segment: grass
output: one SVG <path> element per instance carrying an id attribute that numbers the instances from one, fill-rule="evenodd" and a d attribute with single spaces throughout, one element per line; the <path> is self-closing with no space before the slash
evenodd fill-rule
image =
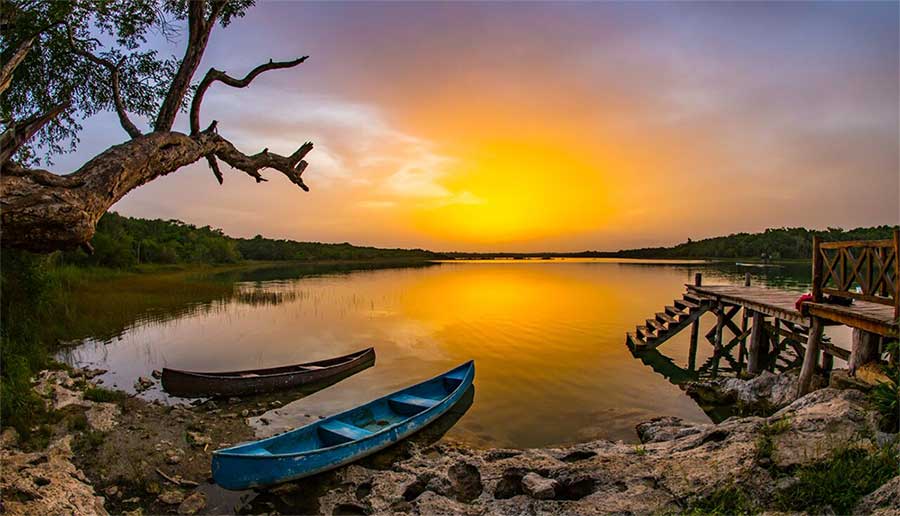
<path id="1" fill-rule="evenodd" d="M 84 390 L 84 399 L 96 402 L 116 402 L 121 401 L 127 398 L 127 393 L 120 391 L 107 389 L 102 387 L 89 387 Z"/>
<path id="2" fill-rule="evenodd" d="M 793 473 L 799 480 L 796 485 L 780 493 L 775 501 L 778 509 L 786 511 L 806 511 L 817 514 L 829 505 L 837 514 L 849 514 L 862 497 L 872 492 L 897 475 L 900 464 L 900 458 L 888 447 L 872 452 L 859 448 L 849 447 L 837 452 L 830 460 L 796 469 Z"/>
<path id="3" fill-rule="evenodd" d="M 790 429 L 791 422 L 789 418 L 782 418 L 771 423 L 767 422 L 760 429 L 756 440 L 757 450 L 756 454 L 757 460 L 767 459 L 771 460 L 776 448 L 775 447 L 774 437 L 783 433 Z"/>
<path id="4" fill-rule="evenodd" d="M 862 498 L 882 486 L 900 472 L 900 458 L 889 446 L 873 451 L 849 443 L 847 447 L 839 450 L 827 460 L 777 473 L 796 477 L 799 481 L 783 491 L 776 492 L 774 497 L 767 506 L 760 506 L 755 497 L 735 484 L 724 487 L 703 498 L 693 501 L 682 513 L 696 516 L 705 515 L 736 515 L 753 514 L 766 510 L 772 510 L 816 514 L 824 512 L 829 506 L 836 514 L 849 514 Z"/>
<path id="5" fill-rule="evenodd" d="M 711 515 L 720 515 L 725 516 L 754 514 L 760 511 L 753 502 L 753 498 L 736 485 L 730 485 L 721 489 L 717 490 L 710 495 L 701 499 L 694 501 L 682 514 L 694 516 Z"/>

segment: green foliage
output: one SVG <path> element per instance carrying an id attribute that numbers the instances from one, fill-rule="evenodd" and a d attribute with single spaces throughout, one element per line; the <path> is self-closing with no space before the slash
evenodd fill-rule
<path id="1" fill-rule="evenodd" d="M 74 150 L 78 141 L 80 122 L 100 112 L 114 110 L 110 71 L 74 50 L 86 51 L 118 65 L 120 72 L 120 87 L 125 109 L 132 114 L 153 121 L 180 62 L 173 56 L 162 56 L 154 49 L 143 49 L 148 33 L 160 33 L 172 40 L 179 36 L 177 27 L 187 18 L 186 0 L 163 1 L 149 0 L 57 0 L 53 1 L 5 0 L 0 4 L 4 43 L 0 56 L 0 62 L 6 63 L 22 42 L 35 37 L 31 50 L 15 71 L 11 85 L 0 101 L 0 118 L 18 120 L 43 113 L 67 99 L 71 101 L 70 107 L 45 127 L 18 154 L 18 160 L 35 163 L 39 154 L 44 154 L 48 163 L 52 154 Z M 242 16 L 253 0 L 231 0 L 225 4 L 219 23 L 225 27 L 233 18 Z"/>
<path id="2" fill-rule="evenodd" d="M 0 406 L 0 417 L 5 425 L 12 425 L 25 439 L 29 438 L 32 426 L 45 415 L 44 405 L 31 388 L 31 378 L 35 372 L 49 363 L 46 348 L 38 335 L 41 317 L 48 313 L 57 293 L 57 286 L 47 273 L 47 258 L 24 252 L 5 250 L 0 254 L 0 326 Z"/>
<path id="3" fill-rule="evenodd" d="M 385 249 L 354 246 L 348 243 L 332 244 L 313 242 L 300 242 L 288 240 L 279 240 L 269 239 L 258 235 L 252 239 L 237 239 L 238 250 L 245 259 L 273 261 L 282 260 L 304 261 L 321 260 L 368 260 L 379 259 L 383 260 L 400 259 L 437 259 L 442 256 L 436 253 L 420 249 Z"/>
<path id="4" fill-rule="evenodd" d="M 812 252 L 812 236 L 820 236 L 825 241 L 870 240 L 891 239 L 894 226 L 883 225 L 869 228 L 858 228 L 846 231 L 839 228 L 830 228 L 824 231 L 809 230 L 804 228 L 770 228 L 761 233 L 741 233 L 695 241 L 690 239 L 686 242 L 672 247 L 647 248 L 619 251 L 616 256 L 632 258 L 749 258 L 753 259 L 766 258 L 774 260 L 793 259 L 810 259 Z"/>
<path id="5" fill-rule="evenodd" d="M 243 259 L 264 261 L 419 260 L 441 258 L 438 254 L 423 250 L 387 249 L 354 246 L 349 244 L 328 244 L 269 239 L 258 235 L 252 239 L 233 239 L 220 230 L 207 226 L 199 227 L 176 220 L 153 220 L 125 217 L 110 211 L 100 219 L 92 244 L 95 252 L 90 256 L 79 250 L 60 254 L 60 263 L 83 267 L 95 266 L 117 269 L 128 269 L 140 264 L 181 264 L 190 263 L 219 264 L 236 263 Z"/>
<path id="6" fill-rule="evenodd" d="M 887 366 L 887 373 L 891 381 L 882 382 L 875 386 L 870 393 L 870 399 L 881 416 L 880 426 L 882 430 L 890 432 L 897 432 L 900 428 L 900 367 L 896 362 Z"/>
<path id="7" fill-rule="evenodd" d="M 850 448 L 837 452 L 830 460 L 797 469 L 792 473 L 800 480 L 797 484 L 779 494 L 776 503 L 780 510 L 819 513 L 828 505 L 838 514 L 849 514 L 861 498 L 875 490 L 896 475 L 900 466 L 900 459 L 892 449 L 886 447 L 872 453 L 860 448 Z"/>
<path id="8" fill-rule="evenodd" d="M 127 394 L 121 391 L 107 389 L 100 387 L 90 387 L 84 390 L 84 398 L 87 400 L 97 402 L 117 402 L 123 400 L 127 397 Z"/>

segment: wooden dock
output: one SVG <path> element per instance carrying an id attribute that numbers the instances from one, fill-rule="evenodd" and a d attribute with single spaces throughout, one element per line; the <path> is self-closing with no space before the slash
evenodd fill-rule
<path id="1" fill-rule="evenodd" d="M 828 374 L 832 368 L 834 356 L 847 361 L 851 375 L 863 363 L 880 360 L 884 341 L 900 336 L 900 232 L 895 230 L 893 240 L 822 243 L 815 237 L 813 241 L 813 276 L 812 299 L 796 306 L 801 293 L 751 285 L 749 272 L 743 286 L 727 285 L 703 285 L 701 275 L 697 274 L 694 284 L 688 284 L 682 299 L 677 300 L 626 336 L 626 342 L 634 352 L 650 352 L 690 325 L 691 329 L 691 358 L 696 352 L 700 318 L 709 311 L 717 316 L 716 325 L 705 336 L 714 347 L 716 356 L 739 345 L 738 370 L 744 367 L 746 356 L 746 373 L 755 374 L 774 364 L 778 354 L 789 347 L 803 359 L 798 388 L 800 395 L 808 391 L 815 370 Z M 835 345 L 823 336 L 823 328 L 829 325 L 846 325 L 853 329 L 853 339 L 849 350 Z M 741 313 L 739 325 L 734 319 Z M 731 333 L 726 341 L 725 331 Z"/>

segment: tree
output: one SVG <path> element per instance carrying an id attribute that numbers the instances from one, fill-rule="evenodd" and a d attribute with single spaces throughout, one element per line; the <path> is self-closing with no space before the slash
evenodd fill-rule
<path id="1" fill-rule="evenodd" d="M 3 246 L 41 252 L 82 247 L 88 250 L 98 221 L 109 207 L 135 188 L 204 158 L 220 184 L 224 180 L 218 160 L 263 182 L 261 169 L 276 169 L 305 191 L 309 191 L 301 176 L 308 165 L 304 158 L 313 148 L 308 141 L 287 157 L 264 150 L 248 156 L 218 133 L 216 120 L 202 130 L 200 113 L 204 95 L 215 82 L 242 89 L 264 72 L 295 67 L 307 58 L 260 64 L 241 79 L 210 67 L 191 95 L 191 84 L 215 25 L 225 27 L 254 3 L 250 0 L 62 0 L 48 2 L 33 0 L 4 0 L 0 5 L 0 32 L 3 38 L 0 60 L 0 118 L 5 127 L 0 139 L 0 216 Z M 81 120 L 103 110 L 113 110 L 129 139 L 93 157 L 78 170 L 61 176 L 38 167 L 41 156 L 75 149 Z M 185 21 L 187 26 L 186 49 L 181 58 L 162 58 L 155 50 L 146 50 L 148 33 L 153 29 L 172 39 Z M 172 131 L 178 113 L 189 111 L 190 134 Z M 142 131 L 132 120 L 132 114 L 151 121 L 149 131 Z M 53 163 L 45 157 L 42 162 L 47 167 Z"/>

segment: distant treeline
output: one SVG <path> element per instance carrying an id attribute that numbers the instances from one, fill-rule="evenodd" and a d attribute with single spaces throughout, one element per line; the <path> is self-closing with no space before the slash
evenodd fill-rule
<path id="1" fill-rule="evenodd" d="M 523 259 L 568 257 L 651 258 L 673 259 L 688 258 L 728 258 L 781 260 L 810 258 L 812 237 L 817 234 L 827 241 L 891 239 L 894 226 L 881 226 L 848 230 L 832 228 L 822 231 L 799 228 L 768 229 L 761 233 L 740 233 L 694 241 L 690 239 L 673 247 L 660 247 L 613 251 L 589 251 L 570 253 L 470 253 L 460 252 L 438 253 L 420 249 L 388 249 L 355 246 L 348 243 L 334 244 L 265 238 L 259 235 L 249 239 L 229 237 L 221 230 L 207 226 L 199 227 L 176 220 L 152 220 L 128 217 L 110 211 L 100 219 L 92 242 L 93 254 L 89 255 L 80 250 L 61 254 L 61 262 L 80 265 L 127 268 L 140 264 L 181 264 L 192 263 L 215 264 L 237 263 L 243 260 L 276 261 L 406 261 L 444 259 L 484 259 L 507 257 Z"/>
<path id="2" fill-rule="evenodd" d="M 90 243 L 94 251 L 90 255 L 81 250 L 62 253 L 61 262 L 78 265 L 127 268 L 142 264 L 186 264 L 190 263 L 219 264 L 235 263 L 245 260 L 286 261 L 315 261 L 422 260 L 441 258 L 439 254 L 419 249 L 384 249 L 354 246 L 348 243 L 335 244 L 268 239 L 258 235 L 252 239 L 232 238 L 219 229 L 208 226 L 199 227 L 176 220 L 152 220 L 122 216 L 114 212 L 108 212 L 99 221 L 96 234 Z"/>
<path id="3" fill-rule="evenodd" d="M 504 257 L 518 259 L 548 259 L 561 257 L 580 258 L 643 258 L 647 259 L 720 258 L 764 259 L 772 260 L 810 259 L 812 255 L 812 238 L 816 234 L 826 241 L 868 240 L 891 239 L 894 226 L 882 225 L 882 226 L 845 230 L 838 228 L 829 228 L 825 230 L 810 230 L 803 228 L 778 228 L 768 229 L 761 233 L 740 233 L 694 241 L 690 239 L 683 243 L 672 247 L 659 247 L 612 251 L 590 251 L 567 253 L 445 253 L 449 258 L 464 259 L 487 259 Z"/>
<path id="4" fill-rule="evenodd" d="M 780 259 L 812 259 L 812 237 L 818 235 L 825 241 L 872 240 L 893 239 L 893 230 L 896 226 L 883 225 L 874 227 L 845 230 L 838 228 L 832 228 L 822 231 L 799 228 L 786 228 L 768 229 L 761 233 L 740 233 L 694 241 L 690 239 L 683 243 L 672 247 L 647 248 L 619 251 L 615 256 L 634 258 L 750 258 L 779 260 Z"/>

